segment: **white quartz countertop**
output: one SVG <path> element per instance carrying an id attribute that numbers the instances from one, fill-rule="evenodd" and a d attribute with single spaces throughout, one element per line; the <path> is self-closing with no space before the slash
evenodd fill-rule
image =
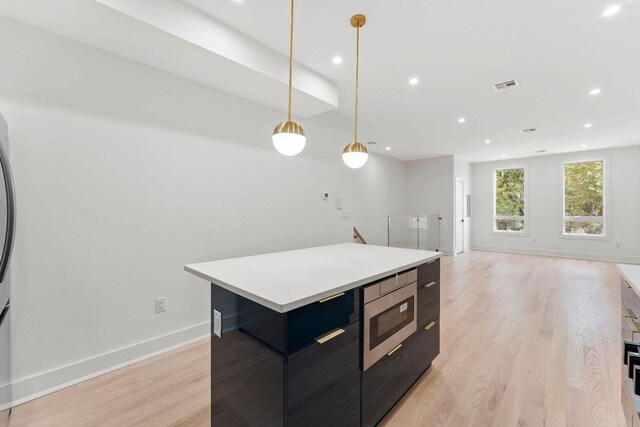
<path id="1" fill-rule="evenodd" d="M 616 264 L 618 269 L 623 277 L 629 284 L 640 297 L 640 265 L 622 264 Z"/>
<path id="2" fill-rule="evenodd" d="M 281 313 L 287 312 L 332 295 L 358 287 L 362 285 L 440 257 L 442 253 L 436 252 L 349 243 L 237 258 L 186 265 L 185 270 L 223 288 Z"/>

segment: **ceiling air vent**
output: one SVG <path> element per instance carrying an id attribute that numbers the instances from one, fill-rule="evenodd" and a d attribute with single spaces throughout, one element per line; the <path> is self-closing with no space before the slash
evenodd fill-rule
<path id="1" fill-rule="evenodd" d="M 516 80 L 511 80 L 505 82 L 499 83 L 494 85 L 494 89 L 497 91 L 508 90 L 506 89 L 514 88 L 519 86 L 519 82 Z"/>
<path id="2" fill-rule="evenodd" d="M 373 141 L 370 141 L 366 143 L 369 145 L 377 145 L 377 142 Z"/>
<path id="3" fill-rule="evenodd" d="M 536 150 L 535 153 L 544 153 L 548 150 L 544 149 L 540 149 L 542 150 Z"/>
<path id="4" fill-rule="evenodd" d="M 528 128 L 527 129 L 523 129 L 522 128 L 521 133 L 525 134 L 528 133 L 536 132 L 538 130 L 535 128 Z"/>

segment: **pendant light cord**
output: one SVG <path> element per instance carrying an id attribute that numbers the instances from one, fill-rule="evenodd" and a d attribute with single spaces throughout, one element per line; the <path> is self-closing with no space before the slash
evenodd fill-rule
<path id="1" fill-rule="evenodd" d="M 294 20 L 294 0 L 291 0 L 290 5 L 290 33 L 289 66 L 289 83 L 288 106 L 288 121 L 291 121 L 292 91 L 292 80 L 293 58 L 293 42 Z"/>
<path id="2" fill-rule="evenodd" d="M 355 120 L 354 139 L 354 143 L 358 142 L 358 103 L 359 81 L 359 61 L 360 39 L 360 24 L 357 28 L 357 32 L 356 55 L 356 77 L 355 100 Z"/>

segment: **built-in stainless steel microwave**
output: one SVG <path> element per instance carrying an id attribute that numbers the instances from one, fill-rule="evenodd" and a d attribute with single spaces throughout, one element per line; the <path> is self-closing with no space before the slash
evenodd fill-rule
<path id="1" fill-rule="evenodd" d="M 417 330 L 417 270 L 413 269 L 396 275 L 385 280 L 364 288 L 363 297 L 363 370 L 366 370 L 383 357 L 391 354 L 399 349 L 404 341 Z"/>

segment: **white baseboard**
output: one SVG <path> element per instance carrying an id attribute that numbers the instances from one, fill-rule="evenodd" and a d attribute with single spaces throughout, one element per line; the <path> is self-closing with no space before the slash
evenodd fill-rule
<path id="1" fill-rule="evenodd" d="M 25 378 L 16 380 L 12 383 L 0 386 L 0 411 L 9 408 L 93 378 L 169 351 L 210 336 L 211 322 L 207 322 L 173 332 L 93 357 Z"/>
<path id="2" fill-rule="evenodd" d="M 558 250 L 552 250 L 525 248 L 495 247 L 493 246 L 473 246 L 473 250 L 521 254 L 549 256 L 564 258 L 570 258 L 590 260 L 635 264 L 640 264 L 640 257 L 636 256 L 628 256 L 611 254 L 587 253 Z"/>

